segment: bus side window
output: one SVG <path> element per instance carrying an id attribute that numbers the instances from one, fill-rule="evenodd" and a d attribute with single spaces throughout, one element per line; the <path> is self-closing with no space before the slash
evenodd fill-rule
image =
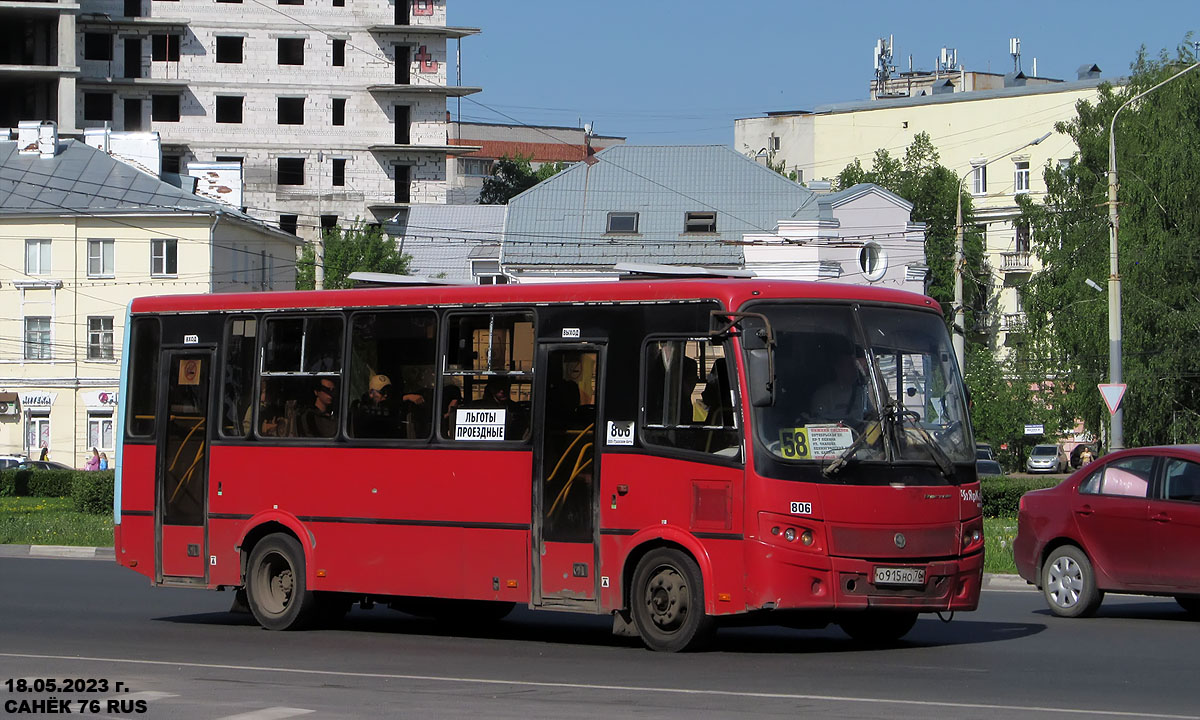
<path id="1" fill-rule="evenodd" d="M 348 394 L 350 400 L 347 433 L 354 438 L 427 439 L 431 433 L 434 407 L 433 385 L 436 351 L 436 315 L 430 311 L 360 312 L 353 317 L 351 329 L 351 351 Z"/>
<path id="2" fill-rule="evenodd" d="M 131 359 L 127 381 L 130 395 L 127 411 L 127 431 L 130 437 L 149 437 L 154 435 L 159 377 L 159 366 L 161 330 L 157 318 L 136 318 L 131 331 Z"/>
<path id="3" fill-rule="evenodd" d="M 738 430 L 739 411 L 731 382 L 732 375 L 722 345 L 696 339 L 651 341 L 646 347 L 643 369 L 645 378 L 644 420 L 642 435 L 646 443 L 728 457 L 737 457 L 741 451 Z"/>
<path id="4" fill-rule="evenodd" d="M 228 322 L 224 346 L 224 365 L 223 404 L 220 427 L 221 435 L 225 437 L 243 438 L 251 435 L 254 408 L 257 404 L 254 385 L 254 364 L 257 321 L 254 317 L 237 316 Z"/>
<path id="5" fill-rule="evenodd" d="M 533 378 L 534 328 L 532 312 L 467 313 L 452 315 L 447 318 L 447 347 L 442 377 L 443 438 L 470 440 L 499 440 L 496 430 L 480 424 L 467 431 L 458 429 L 459 409 L 488 409 L 502 412 L 475 416 L 480 420 L 503 417 L 505 441 L 526 441 L 531 435 L 531 410 Z M 453 406 L 455 395 L 461 395 L 460 405 Z"/>
<path id="6" fill-rule="evenodd" d="M 318 316 L 271 318 L 265 319 L 261 354 L 261 376 L 257 429 L 259 435 L 281 437 L 309 437 L 332 438 L 338 435 L 341 412 L 343 319 L 339 316 L 322 315 Z M 322 388 L 329 388 L 331 392 L 322 392 Z"/>

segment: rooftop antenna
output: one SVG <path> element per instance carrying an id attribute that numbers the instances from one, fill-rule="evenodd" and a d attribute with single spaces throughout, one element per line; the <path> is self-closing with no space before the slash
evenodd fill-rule
<path id="1" fill-rule="evenodd" d="M 1014 37 L 1010 39 L 1010 54 L 1013 58 L 1014 65 L 1013 72 L 1016 73 L 1021 71 L 1020 60 L 1020 38 Z"/>
<path id="2" fill-rule="evenodd" d="M 875 76 L 875 97 L 895 97 L 896 95 L 888 91 L 887 87 L 892 75 L 897 69 L 893 62 L 894 35 L 889 35 L 888 39 L 879 38 L 874 49 L 873 65 Z"/>

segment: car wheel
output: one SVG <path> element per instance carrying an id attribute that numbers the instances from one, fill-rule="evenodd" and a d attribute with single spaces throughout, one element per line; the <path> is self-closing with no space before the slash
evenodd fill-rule
<path id="1" fill-rule="evenodd" d="M 1046 558 L 1042 571 L 1042 589 L 1050 610 L 1059 617 L 1086 617 L 1095 613 L 1103 598 L 1103 592 L 1096 588 L 1093 569 L 1087 557 L 1079 548 L 1069 545 L 1063 545 L 1053 550 Z"/>
<path id="2" fill-rule="evenodd" d="M 304 552 L 299 542 L 291 535 L 276 533 L 265 537 L 255 545 L 248 562 L 246 579 L 247 601 L 253 615 L 262 627 L 272 630 L 302 629 L 312 623 L 318 607 L 315 594 L 307 589 Z"/>
<path id="3" fill-rule="evenodd" d="M 1200 616 L 1200 596 L 1175 596 L 1176 601 L 1188 614 L 1195 616 Z"/>
<path id="4" fill-rule="evenodd" d="M 692 558 L 684 553 L 673 549 L 659 549 L 650 552 L 638 563 L 631 588 L 631 615 L 646 647 L 656 651 L 674 652 L 699 649 L 710 639 L 715 627 L 713 617 L 706 615 L 704 592 L 700 569 Z"/>

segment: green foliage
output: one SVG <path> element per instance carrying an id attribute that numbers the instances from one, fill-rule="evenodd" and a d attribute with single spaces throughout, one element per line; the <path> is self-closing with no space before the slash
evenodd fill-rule
<path id="1" fill-rule="evenodd" d="M 857 159 L 838 174 L 835 183 L 839 190 L 861 183 L 874 183 L 913 203 L 912 220 L 926 223 L 925 258 L 930 270 L 927 293 L 941 303 L 948 323 L 953 319 L 954 274 L 957 222 L 956 202 L 959 197 L 958 176 L 939 163 L 939 155 L 928 134 L 924 132 L 917 134 L 901 159 L 893 157 L 886 149 L 876 150 L 871 170 L 865 170 Z M 971 199 L 965 194 L 961 197 L 963 204 L 964 243 L 967 271 L 964 281 L 964 295 L 967 328 L 972 328 L 986 309 L 987 296 L 982 285 L 973 279 L 986 275 L 983 265 L 983 238 L 974 226 Z"/>
<path id="2" fill-rule="evenodd" d="M 972 345 L 967 350 L 966 382 L 971 394 L 971 415 L 976 441 L 990 443 L 997 460 L 1009 471 L 1022 469 L 1029 448 L 1045 440 L 1044 436 L 1025 436 L 1023 427 L 1028 423 L 1042 423 L 1051 437 L 1057 434 L 1059 418 L 1053 407 L 1054 387 L 1038 377 L 1028 364 L 1019 362 L 1016 354 L 1010 353 L 1004 361 L 999 361 L 986 346 Z"/>
<path id="3" fill-rule="evenodd" d="M 408 274 L 411 257 L 401 253 L 395 241 L 385 236 L 381 228 L 374 226 L 367 226 L 360 222 L 348 228 L 334 228 L 324 231 L 324 289 L 348 288 L 354 284 L 347 278 L 354 271 L 378 272 L 404 275 Z M 297 289 L 313 289 L 315 285 L 315 249 L 311 244 L 303 249 L 297 265 Z"/>
<path id="4" fill-rule="evenodd" d="M 1032 490 L 1054 487 L 1060 483 L 1061 479 L 1041 478 L 985 477 L 981 481 L 982 514 L 987 518 L 1004 517 L 1016 517 L 1018 513 L 1020 497 Z"/>
<path id="5" fill-rule="evenodd" d="M 568 167 L 568 163 L 560 162 L 542 164 L 536 171 L 532 168 L 532 156 L 524 157 L 519 155 L 512 158 L 506 156 L 497 161 L 490 176 L 484 180 L 478 204 L 507 204 L 510 199 Z"/>
<path id="6" fill-rule="evenodd" d="M 114 500 L 115 471 L 110 471 L 76 472 L 72 479 L 70 495 L 73 506 L 76 511 L 98 515 L 112 512 Z"/>
<path id="7" fill-rule="evenodd" d="M 1115 125 L 1116 157 L 1119 182 L 1119 270 L 1122 281 L 1123 379 L 1129 387 L 1125 397 L 1125 445 L 1134 446 L 1193 440 L 1200 434 L 1200 342 L 1200 294 L 1195 291 L 1195 278 L 1200 272 L 1200 207 L 1195 198 L 1200 182 L 1200 71 L 1189 72 L 1122 110 Z M 1080 150 L 1067 167 L 1048 166 L 1044 173 L 1048 190 L 1043 204 L 1024 203 L 1024 216 L 1033 228 L 1033 249 L 1044 267 L 1024 289 L 1024 306 L 1041 349 L 1043 373 L 1057 377 L 1063 393 L 1054 407 L 1063 425 L 1078 417 L 1094 432 L 1107 425 L 1108 415 L 1096 385 L 1109 379 L 1107 297 L 1084 284 L 1088 278 L 1103 285 L 1109 275 L 1107 184 L 1109 127 L 1116 111 L 1123 103 L 1175 74 L 1196 59 L 1191 47 L 1183 47 L 1172 57 L 1163 52 L 1156 60 L 1140 53 L 1127 88 L 1100 85 L 1097 101 L 1078 103 L 1076 118 L 1055 128 L 1075 140 Z"/>
<path id="8" fill-rule="evenodd" d="M 65 497 L 70 495 L 74 476 L 86 471 L 68 470 L 47 470 L 35 469 L 30 472 L 28 484 L 28 495 L 39 497 Z"/>
<path id="9" fill-rule="evenodd" d="M 18 544 L 92 546 L 106 547 L 113 545 L 113 520 L 111 515 L 81 513 L 72 509 L 72 500 L 68 498 L 22 497 L 0 497 L 0 544 Z"/>

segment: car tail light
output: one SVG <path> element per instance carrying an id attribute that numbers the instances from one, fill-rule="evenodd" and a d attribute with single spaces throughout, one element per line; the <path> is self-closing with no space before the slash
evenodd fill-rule
<path id="1" fill-rule="evenodd" d="M 973 551 L 982 546 L 984 541 L 983 532 L 983 525 L 982 518 L 980 517 L 963 523 L 962 528 L 962 552 L 965 554 Z"/>

